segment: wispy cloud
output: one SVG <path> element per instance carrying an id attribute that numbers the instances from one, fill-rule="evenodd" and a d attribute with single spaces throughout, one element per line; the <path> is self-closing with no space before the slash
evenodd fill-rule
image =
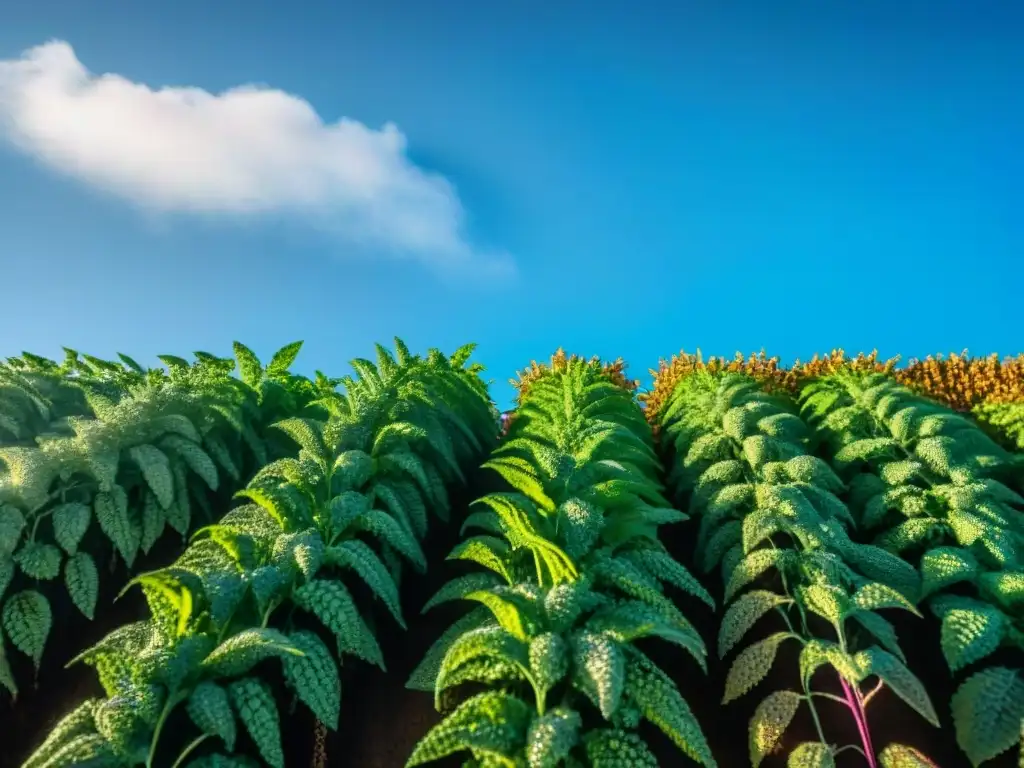
<path id="1" fill-rule="evenodd" d="M 307 101 L 281 90 L 246 85 L 215 94 L 195 87 L 152 88 L 116 74 L 95 75 L 86 69 L 67 42 L 55 41 L 27 50 L 20 58 L 0 61 L 0 136 L 52 168 L 152 210 L 237 215 L 295 214 L 374 251 L 415 258 L 433 265 L 459 269 L 470 267 L 506 272 L 513 267 L 507 256 L 479 252 L 465 238 L 463 206 L 449 180 L 419 168 L 406 157 L 406 137 L 391 122 L 376 130 L 348 117 L 325 123 Z"/>

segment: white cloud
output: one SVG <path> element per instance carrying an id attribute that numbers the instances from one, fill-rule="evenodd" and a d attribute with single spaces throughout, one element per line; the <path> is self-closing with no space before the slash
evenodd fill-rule
<path id="1" fill-rule="evenodd" d="M 239 215 L 297 213 L 353 242 L 390 253 L 448 267 L 485 266 L 507 272 L 512 263 L 503 256 L 481 254 L 467 242 L 464 232 L 464 211 L 453 186 L 442 176 L 421 170 L 406 157 L 406 138 L 393 123 L 376 130 L 348 117 L 326 124 L 307 101 L 282 91 L 253 86 L 236 87 L 216 95 L 192 86 L 154 89 L 115 74 L 96 75 L 88 71 L 67 42 L 55 41 L 27 50 L 20 58 L 0 61 L 0 134 L 15 146 L 53 168 L 152 210 Z"/>

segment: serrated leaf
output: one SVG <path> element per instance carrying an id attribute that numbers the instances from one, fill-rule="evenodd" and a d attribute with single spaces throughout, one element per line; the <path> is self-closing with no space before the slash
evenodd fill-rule
<path id="1" fill-rule="evenodd" d="M 760 618 L 778 607 L 791 603 L 792 599 L 764 590 L 754 590 L 740 596 L 727 610 L 722 619 L 718 640 L 718 650 L 719 658 L 724 658 L 734 645 L 741 640 Z"/>
<path id="2" fill-rule="evenodd" d="M 15 565 L 12 559 L 4 557 L 0 559 L 0 598 L 2 598 L 13 579 L 16 570 Z"/>
<path id="3" fill-rule="evenodd" d="M 321 424 L 310 419 L 293 417 L 274 423 L 272 427 L 283 432 L 293 439 L 295 443 L 307 452 L 322 466 L 326 468 L 328 461 L 328 452 L 324 443 Z"/>
<path id="4" fill-rule="evenodd" d="M 233 751 L 237 734 L 235 719 L 226 690 L 215 682 L 207 680 L 201 682 L 194 688 L 187 701 L 186 710 L 191 720 L 202 733 L 218 736 L 223 742 L 228 751 Z"/>
<path id="5" fill-rule="evenodd" d="M 355 571 L 371 590 L 385 605 L 398 624 L 405 630 L 406 625 L 403 619 L 397 585 L 385 565 L 367 544 L 357 539 L 352 539 L 327 549 L 325 555 L 327 562 L 333 565 L 350 568 Z"/>
<path id="6" fill-rule="evenodd" d="M 21 535 L 26 525 L 26 520 L 21 510 L 10 504 L 0 504 L 0 557 L 10 556 L 15 550 L 20 540 Z"/>
<path id="7" fill-rule="evenodd" d="M 437 676 L 444 658 L 452 645 L 465 633 L 482 626 L 494 623 L 493 616 L 485 606 L 478 606 L 450 626 L 430 647 L 424 657 L 411 674 L 405 686 L 411 690 L 434 691 Z"/>
<path id="8" fill-rule="evenodd" d="M 316 615 L 325 626 L 337 637 L 340 648 L 384 669 L 383 654 L 377 641 L 361 616 L 349 592 L 340 581 L 319 579 L 306 584 L 293 592 L 293 599 L 298 606 Z"/>
<path id="9" fill-rule="evenodd" d="M 787 761 L 787 768 L 835 768 L 835 761 L 831 749 L 828 745 L 817 742 L 805 742 L 798 745 L 790 754 Z"/>
<path id="10" fill-rule="evenodd" d="M 998 647 L 1003 636 L 1007 618 L 996 608 L 975 600 L 947 595 L 932 600 L 931 609 L 942 619 L 941 642 L 943 653 L 952 672 L 958 671 L 994 652 Z"/>
<path id="11" fill-rule="evenodd" d="M 55 753 L 48 761 L 40 765 L 40 768 L 63 768 L 63 766 L 80 766 L 84 768 L 112 768 L 124 764 L 112 748 L 108 739 L 97 733 L 84 733 L 73 737 L 59 749 Z"/>
<path id="12" fill-rule="evenodd" d="M 243 382 L 251 388 L 255 388 L 262 376 L 262 367 L 260 362 L 256 355 L 246 346 L 236 340 L 233 344 L 233 349 L 238 365 L 239 374 Z"/>
<path id="13" fill-rule="evenodd" d="M 78 736 L 94 734 L 94 713 L 101 699 L 87 699 L 62 718 L 50 731 L 46 739 L 24 763 L 22 768 L 39 768 L 51 760 L 58 752 Z"/>
<path id="14" fill-rule="evenodd" d="M 503 540 L 490 536 L 474 536 L 465 540 L 455 547 L 446 559 L 451 560 L 455 559 L 468 560 L 475 562 L 493 571 L 511 583 L 511 577 L 506 567 L 505 560 L 509 547 Z"/>
<path id="15" fill-rule="evenodd" d="M 294 646 L 286 635 L 276 630 L 267 628 L 246 629 L 224 640 L 207 656 L 202 665 L 207 674 L 222 677 L 231 677 L 244 674 L 261 661 L 272 656 L 301 655 L 302 651 Z"/>
<path id="16" fill-rule="evenodd" d="M 170 450 L 186 464 L 190 470 L 200 477 L 213 492 L 219 489 L 219 475 L 215 462 L 203 447 L 196 442 L 177 435 L 167 435 L 160 440 L 161 446 Z M 220 441 L 216 439 L 213 433 L 207 433 L 206 438 L 208 445 L 214 444 L 223 447 L 225 453 L 227 449 Z"/>
<path id="17" fill-rule="evenodd" d="M 333 730 L 337 729 L 340 706 L 341 690 L 337 666 L 331 653 L 317 635 L 307 631 L 295 631 L 289 636 L 290 642 L 305 655 L 300 656 L 288 655 L 283 660 L 285 680 L 301 701 L 307 705 L 320 722 Z"/>
<path id="18" fill-rule="evenodd" d="M 527 733 L 525 751 L 528 768 L 557 768 L 578 742 L 582 720 L 578 712 L 557 706 L 541 716 L 534 718 Z"/>
<path id="19" fill-rule="evenodd" d="M 951 701 L 957 743 L 975 766 L 994 758 L 1016 745 L 1021 735 L 1021 722 L 1024 718 L 1024 683 L 1018 671 L 1002 667 L 990 667 L 970 676 L 954 694 Z"/>
<path id="20" fill-rule="evenodd" d="M 877 582 L 872 582 L 861 587 L 853 596 L 854 603 L 860 611 L 871 611 L 892 608 L 899 608 L 910 612 L 919 617 L 922 616 L 916 607 L 901 594 L 891 587 Z"/>
<path id="21" fill-rule="evenodd" d="M 167 513 L 153 494 L 148 490 L 144 496 L 141 518 L 141 528 L 140 547 L 144 553 L 148 553 L 165 529 L 167 521 Z"/>
<path id="22" fill-rule="evenodd" d="M 286 373 L 298 355 L 303 343 L 302 341 L 297 341 L 288 344 L 278 350 L 272 357 L 270 362 L 267 366 L 267 371 L 278 375 Z"/>
<path id="23" fill-rule="evenodd" d="M 489 572 L 473 572 L 453 579 L 440 588 L 425 604 L 421 612 L 425 613 L 432 608 L 444 603 L 465 598 L 466 595 L 476 591 L 489 589 L 502 583 L 497 574 Z"/>
<path id="24" fill-rule="evenodd" d="M 875 613 L 857 612 L 851 617 L 865 629 L 872 634 L 883 647 L 902 661 L 906 662 L 905 656 L 899 646 L 896 630 L 892 623 Z"/>
<path id="25" fill-rule="evenodd" d="M 135 538 L 128 512 L 127 503 L 123 504 L 115 493 L 100 492 L 95 495 L 94 502 L 94 510 L 101 529 L 114 545 L 129 567 L 133 564 L 139 542 Z"/>
<path id="26" fill-rule="evenodd" d="M 7 690 L 12 697 L 17 697 L 19 691 L 7 656 L 7 651 L 2 632 L 0 635 L 0 686 Z"/>
<path id="27" fill-rule="evenodd" d="M 88 619 L 93 619 L 99 592 L 99 579 L 98 570 L 92 557 L 87 552 L 78 552 L 67 559 L 64 571 L 66 586 L 73 603 Z"/>
<path id="28" fill-rule="evenodd" d="M 768 673 L 775 660 L 779 646 L 787 639 L 791 637 L 788 633 L 778 632 L 746 648 L 737 656 L 729 670 L 725 685 L 725 690 L 722 703 L 727 704 L 754 688 Z"/>
<path id="29" fill-rule="evenodd" d="M 882 768 L 937 768 L 939 767 L 917 749 L 901 744 L 889 744 L 879 755 L 879 763 Z"/>
<path id="30" fill-rule="evenodd" d="M 732 600 L 736 593 L 754 581 L 773 567 L 778 568 L 787 555 L 787 551 L 776 548 L 767 548 L 754 551 L 747 555 L 732 570 L 726 586 L 724 600 L 727 603 Z"/>
<path id="31" fill-rule="evenodd" d="M 798 590 L 798 597 L 806 608 L 834 625 L 840 625 L 849 608 L 849 601 L 845 591 L 837 587 L 821 584 L 811 584 Z"/>
<path id="32" fill-rule="evenodd" d="M 149 488 L 157 498 L 163 508 L 169 507 L 174 499 L 174 479 L 172 475 L 168 458 L 159 448 L 149 444 L 141 444 L 129 448 L 128 453 L 133 462 L 138 466 Z"/>
<path id="33" fill-rule="evenodd" d="M 60 549 L 53 545 L 29 541 L 25 543 L 19 551 L 14 554 L 14 560 L 28 577 L 40 580 L 52 580 L 59 575 L 62 556 Z"/>
<path id="34" fill-rule="evenodd" d="M 620 556 L 644 570 L 661 582 L 669 584 L 699 599 L 714 610 L 716 606 L 713 598 L 705 588 L 685 567 L 666 552 L 655 550 L 641 550 L 624 553 Z"/>
<path id="35" fill-rule="evenodd" d="M 619 644 L 605 635 L 584 631 L 574 636 L 572 641 L 574 681 L 585 689 L 593 691 L 602 715 L 606 720 L 611 718 L 618 706 L 625 685 L 625 657 Z"/>
<path id="36" fill-rule="evenodd" d="M 284 756 L 281 741 L 279 713 L 268 685 L 260 680 L 252 678 L 244 678 L 228 684 L 229 697 L 245 728 L 256 745 L 262 758 L 273 768 L 284 768 Z"/>
<path id="37" fill-rule="evenodd" d="M 475 696 L 465 701 L 443 721 L 432 729 L 418 744 L 406 764 L 407 768 L 434 761 L 463 750 L 470 750 L 478 754 L 501 756 L 507 760 L 523 747 L 531 718 L 532 708 L 518 698 L 505 693 L 490 691 Z"/>
<path id="38" fill-rule="evenodd" d="M 925 597 L 955 583 L 972 580 L 978 573 L 978 562 L 969 551 L 956 547 L 938 547 L 923 553 L 920 566 L 922 577 L 921 596 Z"/>
<path id="39" fill-rule="evenodd" d="M 34 590 L 24 590 L 7 598 L 2 611 L 2 621 L 3 627 L 12 644 L 19 650 L 31 658 L 36 668 L 39 668 L 41 658 L 52 623 L 52 614 L 49 602 L 42 594 Z"/>
<path id="40" fill-rule="evenodd" d="M 455 683 L 458 674 L 467 664 L 485 660 L 494 666 L 508 666 L 516 668 L 525 674 L 531 670 L 528 644 L 510 634 L 499 626 L 485 626 L 468 631 L 456 638 L 447 651 L 442 661 L 435 683 L 435 701 L 438 706 L 442 692 Z"/>
<path id="41" fill-rule="evenodd" d="M 592 768 L 658 768 L 658 761 L 638 734 L 616 729 L 597 729 L 589 732 L 584 738 L 587 760 L 586 764 Z"/>
<path id="42" fill-rule="evenodd" d="M 638 707 L 642 716 L 657 727 L 671 739 L 674 744 L 692 759 L 709 768 L 715 768 L 716 763 L 701 727 L 686 701 L 671 678 L 639 651 L 631 649 L 628 655 L 625 692 L 630 703 Z"/>
<path id="43" fill-rule="evenodd" d="M 752 765 L 757 768 L 766 756 L 770 754 L 779 743 L 786 729 L 791 722 L 804 698 L 801 694 L 786 690 L 773 692 L 760 703 L 756 709 L 749 725 L 749 752 Z"/>
<path id="44" fill-rule="evenodd" d="M 891 654 L 877 647 L 872 647 L 855 655 L 857 662 L 870 674 L 876 675 L 882 680 L 906 703 L 935 727 L 939 727 L 938 717 L 922 683 L 900 660 Z"/>
<path id="45" fill-rule="evenodd" d="M 86 532 L 91 521 L 92 511 L 90 507 L 84 504 L 76 502 L 68 502 L 54 507 L 52 511 L 52 522 L 55 541 L 70 555 L 74 555 L 78 546 Z"/>

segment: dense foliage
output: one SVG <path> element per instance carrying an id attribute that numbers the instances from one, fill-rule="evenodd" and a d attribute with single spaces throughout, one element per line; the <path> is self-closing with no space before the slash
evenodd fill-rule
<path id="1" fill-rule="evenodd" d="M 783 645 L 792 641 L 799 649 L 799 678 L 793 681 L 797 689 L 776 690 L 761 701 L 750 723 L 749 750 L 755 768 L 776 746 L 801 705 L 811 709 L 819 741 L 800 743 L 793 750 L 801 765 L 832 766 L 838 753 L 848 748 L 874 756 L 865 714 L 872 695 L 860 687 L 872 677 L 888 685 L 914 710 L 938 727 L 938 719 L 921 682 L 909 670 L 891 624 L 876 611 L 887 607 L 913 611 L 919 582 L 911 566 L 880 548 L 853 542 L 846 531 L 854 522 L 849 510 L 835 495 L 844 485 L 825 462 L 809 453 L 810 432 L 786 397 L 766 394 L 753 379 L 739 374 L 714 374 L 704 371 L 682 379 L 661 412 L 661 440 L 672 461 L 671 477 L 680 496 L 689 498 L 689 510 L 702 518 L 696 546 L 705 572 L 720 566 L 729 605 L 722 618 L 717 650 L 721 657 L 738 650 L 725 683 L 723 705 L 749 692 L 767 675 Z M 834 747 L 823 726 L 814 697 L 832 696 L 811 684 L 824 675 L 838 679 L 863 743 Z M 743 648 L 743 639 L 768 614 L 777 614 L 784 622 L 783 629 Z M 906 748 L 896 745 L 885 756 Z"/>
<path id="2" fill-rule="evenodd" d="M 293 411 L 314 392 L 312 383 L 287 372 L 301 345 L 294 344 L 280 350 L 265 370 L 247 347 L 235 344 L 242 378 L 230 376 L 236 361 L 198 352 L 194 364 L 173 356 L 162 357 L 169 370 L 145 370 L 126 355 L 118 364 L 69 351 L 62 365 L 27 353 L 0 366 L 0 596 L 3 600 L 0 637 L 0 683 L 14 696 L 19 690 L 5 652 L 6 642 L 29 657 L 38 669 L 52 628 L 69 619 L 50 607 L 61 580 L 75 608 L 91 620 L 96 609 L 102 560 L 109 552 L 131 569 L 139 553 L 147 553 L 168 528 L 183 537 L 194 528 L 194 504 L 201 510 L 198 519 L 212 522 L 214 493 L 224 486 L 237 488 L 246 476 L 279 452 L 279 441 L 266 438 L 267 425 Z"/>
<path id="3" fill-rule="evenodd" d="M 419 544 L 432 513 L 447 518 L 447 488 L 463 479 L 463 469 L 479 462 L 496 437 L 496 420 L 473 368 L 463 367 L 472 347 L 463 348 L 449 359 L 435 350 L 425 359 L 410 355 L 399 341 L 397 361 L 381 347 L 377 366 L 363 359 L 353 362 L 358 377 L 343 379 L 344 396 L 328 388 L 308 404 L 306 415 L 277 422 L 274 426 L 294 441 L 298 455 L 269 462 L 237 496 L 242 502 L 215 524 L 198 530 L 184 554 L 169 567 L 136 577 L 150 605 L 150 618 L 119 629 L 78 657 L 97 670 L 108 698 L 85 702 L 62 721 L 26 765 L 53 766 L 89 761 L 110 765 L 176 765 L 203 748 L 205 764 L 246 764 L 236 755 L 242 730 L 265 764 L 283 767 L 279 709 L 268 681 L 267 660 L 279 659 L 286 687 L 330 728 L 336 728 L 341 692 L 336 658 L 348 654 L 384 667 L 378 641 L 345 582 L 362 579 L 402 626 L 397 587 L 404 562 L 421 571 L 427 566 Z M 171 718 L 176 718 L 170 746 L 164 738 Z"/>
<path id="4" fill-rule="evenodd" d="M 66 710 L 23 768 L 60 768 L 70 765 L 222 768 L 293 763 L 286 724 L 300 705 L 322 733 L 339 729 L 343 659 L 386 670 L 383 633 L 402 633 L 419 618 L 409 612 L 409 575 L 449 578 L 422 610 L 460 611 L 406 681 L 412 697 L 432 694 L 438 718 L 412 751 L 408 766 L 462 757 L 466 766 L 602 768 L 715 763 L 722 740 L 745 740 L 751 766 L 926 768 L 935 764 L 928 734 L 951 733 L 961 752 L 951 764 L 1003 764 L 1024 736 L 1024 358 L 935 357 L 906 364 L 838 351 L 787 368 L 763 353 L 729 360 L 682 354 L 661 365 L 650 390 L 639 394 L 624 365 L 558 353 L 518 374 L 516 409 L 499 415 L 467 345 L 452 354 L 413 355 L 397 338 L 394 353 L 378 345 L 375 361 L 356 359 L 351 377 L 290 374 L 300 344 L 287 345 L 265 366 L 240 343 L 231 358 L 162 356 L 163 369 L 145 369 L 127 355 L 112 363 L 69 350 L 61 363 L 27 354 L 0 363 L 0 683 L 9 707 L 36 668 L 68 662 L 53 650 L 56 630 L 105 615 L 110 587 L 141 591 L 146 611 L 73 659 L 92 668 L 103 692 Z M 463 538 L 442 565 L 432 531 L 448 524 Z M 716 712 L 749 720 L 746 734 L 722 735 Z M 909 736 L 881 728 L 880 708 L 913 727 Z M 931 667 L 918 663 L 924 647 L 936 649 Z"/>
<path id="5" fill-rule="evenodd" d="M 664 499 L 650 431 L 630 394 L 612 382 L 595 362 L 563 361 L 551 371 L 534 378 L 505 440 L 485 465 L 500 473 L 510 490 L 484 496 L 463 527 L 473 531 L 450 556 L 471 560 L 486 569 L 457 578 L 442 589 L 430 604 L 461 598 L 482 604 L 441 637 L 410 681 L 412 687 L 433 687 L 438 700 L 449 687 L 472 681 L 489 688 L 463 702 L 422 740 L 407 764 L 419 765 L 465 749 L 474 755 L 473 765 L 583 766 L 658 765 L 635 729 L 642 718 L 658 726 L 686 754 L 707 767 L 716 765 L 700 727 L 671 677 L 634 645 L 641 637 L 656 636 L 681 647 L 703 668 L 707 651 L 701 638 L 663 589 L 675 586 L 714 604 L 704 588 L 659 545 L 657 527 L 686 518 Z"/>
<path id="6" fill-rule="evenodd" d="M 922 581 L 920 595 L 941 621 L 941 647 L 952 672 L 975 670 L 953 697 L 952 709 L 958 742 L 975 765 L 1000 754 L 1018 742 L 1024 711 L 1024 666 L 977 666 L 1002 646 L 1024 651 L 1024 499 L 1008 485 L 1017 482 L 1015 460 L 970 420 L 918 395 L 885 376 L 838 374 L 806 386 L 801 396 L 804 412 L 828 439 L 828 452 L 835 467 L 848 478 L 851 506 L 863 535 L 918 567 Z"/>

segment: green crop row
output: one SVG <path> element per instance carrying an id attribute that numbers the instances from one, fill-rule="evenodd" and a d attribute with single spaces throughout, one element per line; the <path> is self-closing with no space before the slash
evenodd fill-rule
<path id="1" fill-rule="evenodd" d="M 475 766 L 657 766 L 657 761 L 637 731 L 641 719 L 657 725 L 686 755 L 706 766 L 716 765 L 701 729 L 671 677 L 635 645 L 643 637 L 657 637 L 681 647 L 703 668 L 707 657 L 703 640 L 665 591 L 666 586 L 680 588 L 714 605 L 706 589 L 658 543 L 658 527 L 686 519 L 665 500 L 651 432 L 631 394 L 607 380 L 597 365 L 578 360 L 533 382 L 503 442 L 484 466 L 499 473 L 510 489 L 482 497 L 462 528 L 471 532 L 449 557 L 473 562 L 482 568 L 447 583 L 426 607 L 462 598 L 478 605 L 439 639 L 410 680 L 409 687 L 433 690 L 439 707 L 447 690 L 464 683 L 482 684 L 487 689 L 465 700 L 419 742 L 407 765 L 419 765 L 469 750 Z"/>
<path id="2" fill-rule="evenodd" d="M 451 355 L 414 356 L 396 339 L 397 355 L 377 346 L 377 361 L 353 360 L 354 377 L 309 380 L 286 373 L 299 347 L 282 349 L 266 369 L 240 344 L 232 361 L 198 353 L 194 363 L 166 356 L 167 373 L 70 354 L 63 365 L 26 355 L 0 367 L 0 619 L 8 643 L 38 663 L 52 618 L 45 592 L 63 569 L 73 602 L 90 615 L 97 599 L 74 563 L 87 556 L 93 569 L 110 547 L 129 565 L 169 526 L 191 540 L 172 565 L 131 579 L 149 603 L 146 619 L 120 628 L 76 659 L 95 668 L 107 696 L 85 701 L 60 722 L 23 768 L 61 768 L 68 765 L 224 768 L 284 764 L 283 712 L 299 701 L 327 728 L 338 729 L 343 656 L 385 667 L 376 627 L 406 627 L 400 594 L 404 573 L 428 568 L 423 542 L 433 518 L 461 525 L 462 541 L 447 558 L 456 575 L 423 608 L 465 606 L 465 613 L 439 637 L 408 680 L 409 689 L 432 693 L 442 718 L 414 747 L 409 767 L 469 754 L 464 765 L 485 768 L 620 768 L 658 765 L 668 741 L 676 751 L 669 763 L 716 765 L 708 714 L 697 718 L 687 701 L 699 696 L 706 714 L 709 686 L 730 718 L 750 702 L 747 748 L 752 767 L 828 768 L 855 758 L 872 768 L 934 768 L 927 737 L 887 737 L 874 704 L 894 708 L 892 718 L 920 718 L 913 733 L 950 728 L 973 766 L 1002 757 L 1024 738 L 1024 459 L 1018 451 L 1021 404 L 1001 402 L 958 413 L 870 366 L 827 365 L 783 388 L 769 376 L 694 363 L 665 368 L 645 411 L 618 367 L 562 356 L 532 370 L 504 433 L 468 344 Z M 931 670 L 916 658 L 922 641 L 942 651 L 955 691 L 947 701 Z M 449 494 L 483 465 L 487 492 L 466 511 L 453 507 Z M 694 628 L 717 607 L 722 605 L 713 638 Z M 15 689 L 0 634 L 0 682 Z M 203 528 L 187 513 L 193 503 L 207 510 Z M 709 672 L 707 641 L 725 666 Z"/>
<path id="3" fill-rule="evenodd" d="M 159 765 L 206 765 L 250 765 L 253 754 L 276 768 L 284 765 L 279 710 L 267 665 L 279 659 L 285 687 L 330 728 L 337 728 L 340 698 L 338 659 L 347 654 L 384 667 L 381 650 L 365 613 L 350 591 L 351 579 L 363 581 L 399 625 L 404 625 L 397 585 L 405 564 L 422 571 L 427 565 L 420 545 L 431 514 L 447 518 L 449 487 L 464 480 L 464 469 L 479 464 L 497 437 L 497 421 L 475 367 L 464 367 L 472 347 L 464 347 L 449 358 L 434 350 L 426 359 L 411 355 L 398 340 L 398 359 L 378 346 L 378 364 L 354 360 L 357 377 L 341 379 L 344 395 L 328 389 L 308 404 L 305 414 L 273 425 L 299 445 L 298 456 L 268 462 L 237 496 L 242 502 L 215 524 L 197 530 L 184 554 L 170 566 L 133 579 L 146 594 L 151 616 L 117 630 L 77 658 L 96 669 L 108 698 L 86 701 L 64 718 L 25 765 L 30 768 L 85 764 L 110 766 Z"/>
<path id="4" fill-rule="evenodd" d="M 756 381 L 742 375 L 699 372 L 681 380 L 661 411 L 660 433 L 676 491 L 700 520 L 697 546 L 704 571 L 721 568 L 727 608 L 721 620 L 717 651 L 722 658 L 737 652 L 727 675 L 722 703 L 727 704 L 753 690 L 765 678 L 783 647 L 793 647 L 798 654 L 800 672 L 789 688 L 770 693 L 759 704 L 749 724 L 749 758 L 755 768 L 777 747 L 801 706 L 809 709 L 819 739 L 796 744 L 790 754 L 790 765 L 834 767 L 836 756 L 847 750 L 860 752 L 875 766 L 866 708 L 875 692 L 862 689 L 871 679 L 888 686 L 913 710 L 937 727 L 940 723 L 923 685 L 909 669 L 892 625 L 877 611 L 891 607 L 915 612 L 918 575 L 908 563 L 878 547 L 852 541 L 846 529 L 855 522 L 847 506 L 836 496 L 845 486 L 824 460 L 810 454 L 811 434 L 789 397 L 765 394 Z M 860 742 L 835 746 L 818 708 L 822 699 L 834 699 L 846 705 L 860 735 Z M 910 747 L 893 743 L 881 753 L 882 766 L 930 764 Z M 767 615 L 781 618 L 781 629 L 744 647 L 743 640 Z M 826 690 L 837 679 L 843 695 Z"/>
<path id="5" fill-rule="evenodd" d="M 801 394 L 802 410 L 826 440 L 825 452 L 844 479 L 859 534 L 913 564 L 922 578 L 918 596 L 941 621 L 941 649 L 951 671 L 974 670 L 952 697 L 951 706 L 957 741 L 974 766 L 995 757 L 1017 743 L 1024 714 L 1024 666 L 978 665 L 1002 647 L 1024 652 L 1024 499 L 1010 487 L 1020 482 L 1019 463 L 969 419 L 912 392 L 882 375 L 860 376 L 838 374 L 807 386 Z"/>
<path id="6" fill-rule="evenodd" d="M 88 620 L 93 618 L 100 587 L 101 563 L 109 552 L 130 570 L 140 552 L 147 554 L 168 528 L 183 537 L 194 528 L 193 504 L 211 521 L 216 491 L 237 489 L 247 476 L 284 450 L 280 440 L 267 436 L 267 425 L 292 412 L 315 391 L 312 382 L 287 372 L 301 345 L 295 343 L 279 351 L 265 369 L 246 346 L 235 344 L 242 378 L 231 377 L 235 362 L 199 352 L 193 365 L 177 357 L 162 357 L 169 370 L 145 370 L 126 355 L 118 364 L 69 351 L 63 364 L 27 354 L 0 365 L 0 565 L 0 684 L 14 697 L 19 687 L 7 653 L 8 644 L 30 658 L 38 670 L 52 628 L 68 624 L 72 617 L 51 607 L 63 585 L 72 603 Z"/>

